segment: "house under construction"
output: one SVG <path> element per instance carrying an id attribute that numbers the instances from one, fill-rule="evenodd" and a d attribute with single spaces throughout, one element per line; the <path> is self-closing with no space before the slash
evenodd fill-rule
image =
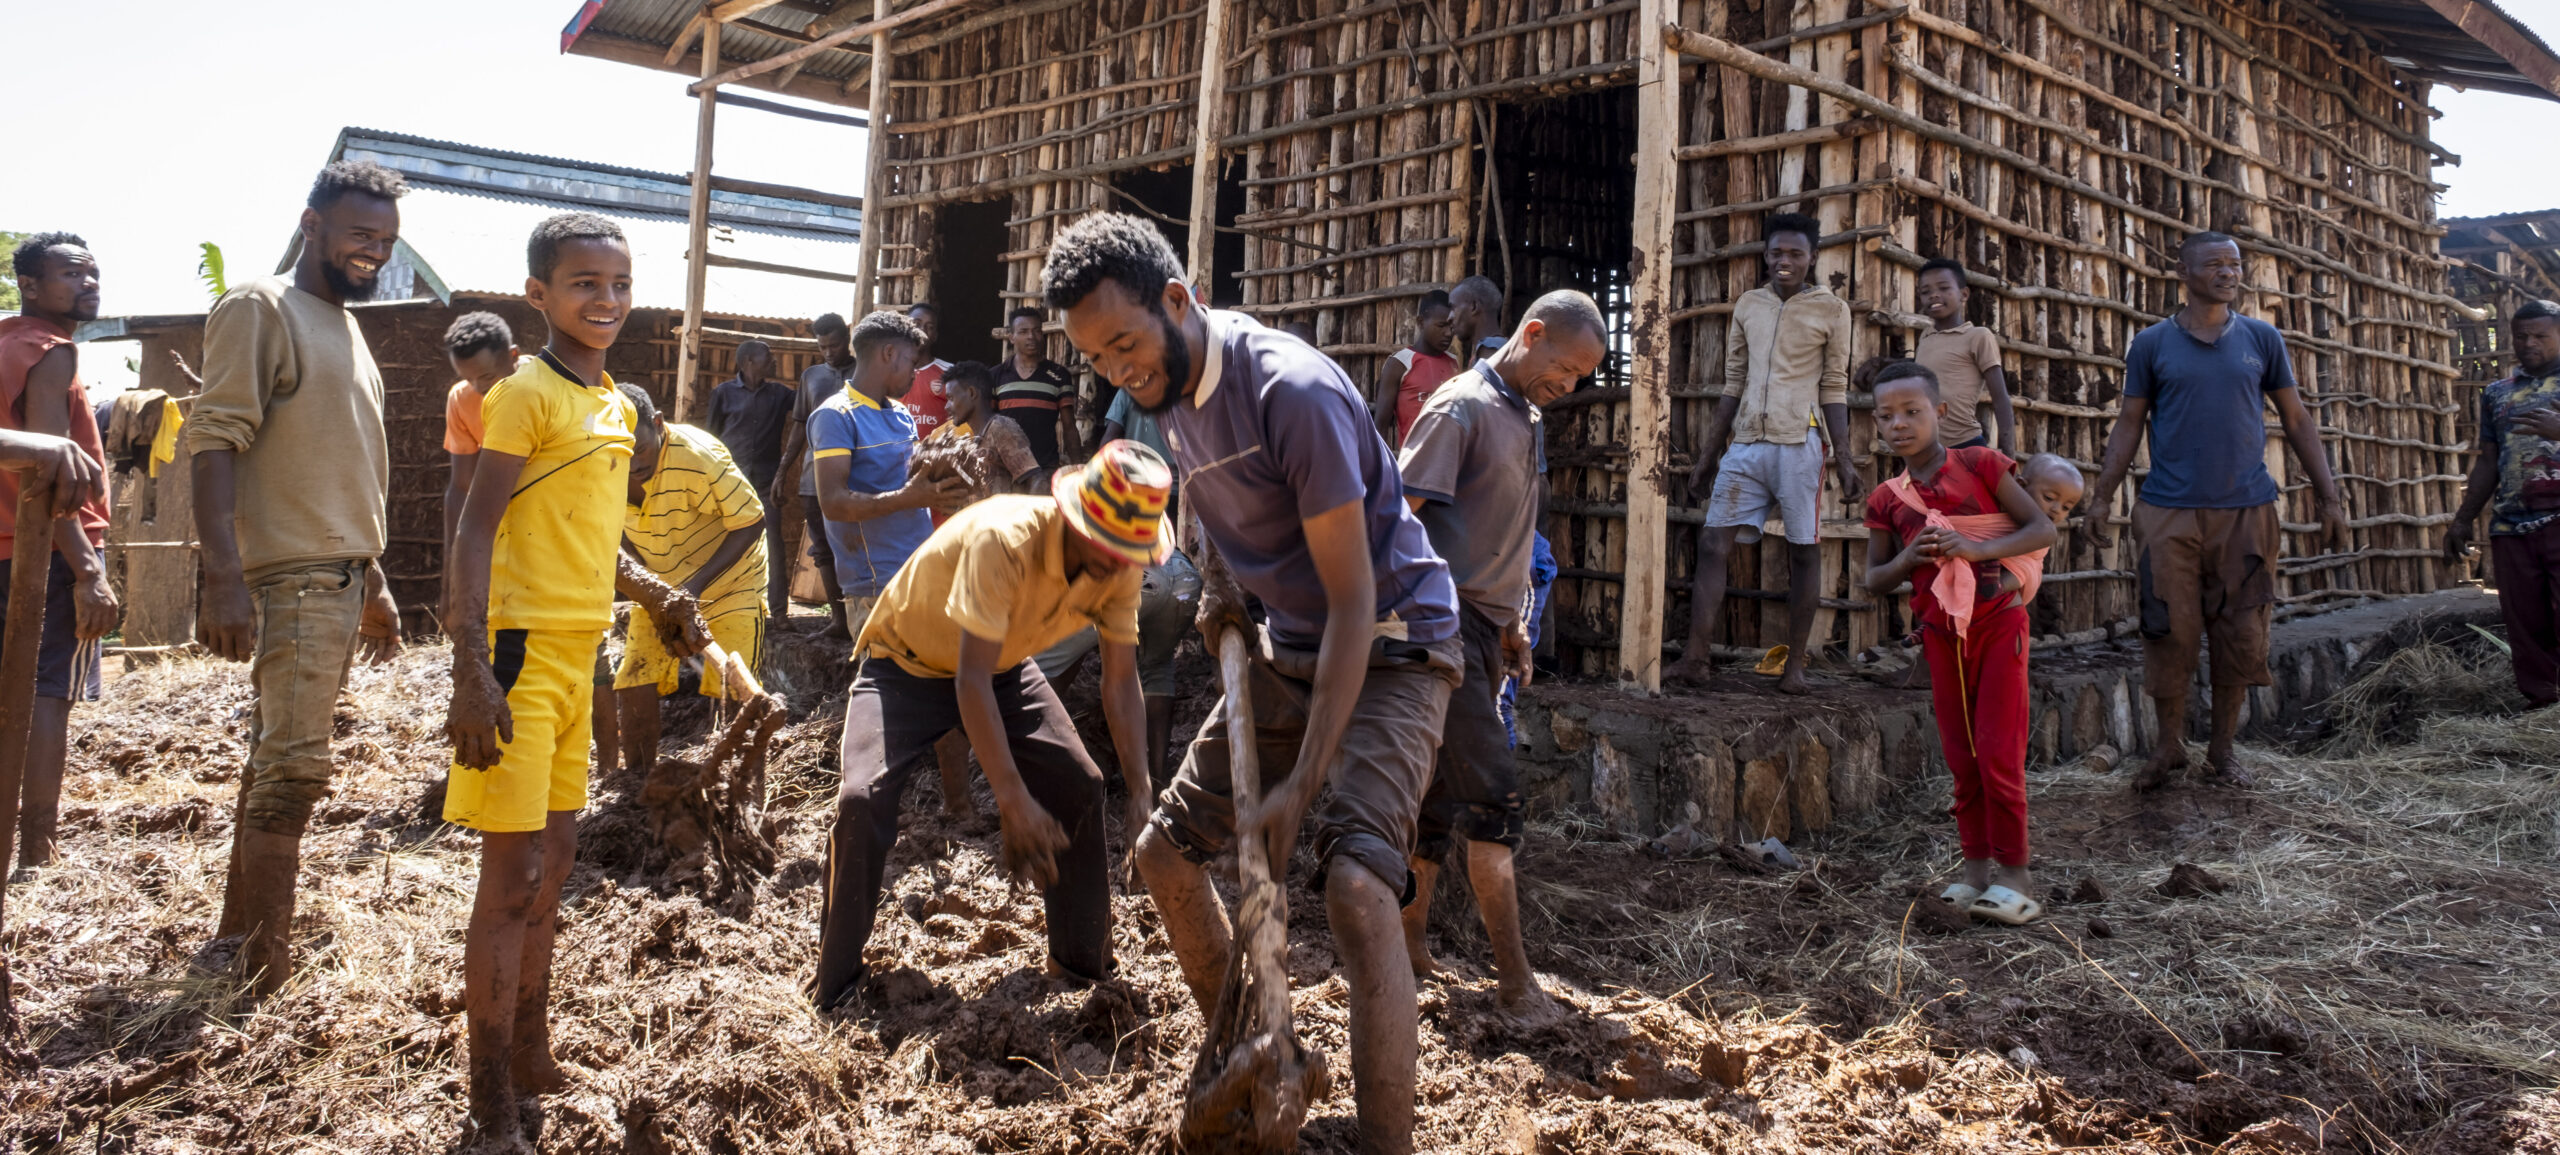
<path id="1" fill-rule="evenodd" d="M 1665 655 L 1664 622 L 1683 622 L 1701 495 L 1683 482 L 1721 380 L 1727 311 L 1760 277 L 1760 222 L 1773 211 L 1805 210 L 1824 224 L 1817 270 L 1860 318 L 1854 364 L 1907 354 L 1919 328 L 1912 274 L 1929 257 L 1958 257 L 1973 271 L 1973 318 L 2002 336 L 2026 451 L 2049 451 L 2096 468 L 2132 335 L 2178 306 L 2175 249 L 2188 231 L 2232 232 L 2249 258 L 2245 310 L 2282 328 L 2344 484 L 2355 532 L 2348 553 L 2321 553 L 2303 478 L 2287 478 L 2282 596 L 2288 612 L 2437 588 L 2458 577 L 2431 545 L 2458 500 L 2472 375 L 2457 362 L 2455 326 L 2485 315 L 2453 294 L 2433 169 L 2459 160 L 2430 139 L 2430 93 L 2442 83 L 2560 99 L 2560 58 L 2487 0 L 1511 0 L 719 0 L 604 0 L 581 8 L 564 48 L 693 76 L 707 159 L 717 103 L 756 88 L 868 110 L 872 127 L 856 305 L 937 302 L 948 348 L 962 352 L 1036 292 L 1049 239 L 1077 215 L 1116 208 L 1158 217 L 1216 303 L 1277 323 L 1302 320 L 1358 380 L 1407 337 L 1415 298 L 1476 272 L 1505 285 L 1514 308 L 1554 287 L 1590 291 L 1614 320 L 1616 357 L 1550 415 L 1556 635 L 1568 667 L 1650 689 Z M 2136 606 L 2128 543 L 2101 550 L 2072 533 L 2055 550 L 2034 620 L 2038 635 L 2100 636 L 2126 627 Z M 1857 588 L 1865 530 L 1837 503 L 1824 526 L 1825 645 L 1855 651 L 1901 634 L 1908 607 Z M 1784 551 L 1739 547 L 1726 612 L 1737 643 L 1774 641 L 1783 625 Z M 1859 410 L 1851 436 L 1870 472 L 1887 467 Z M 684 390 L 708 386 L 687 334 Z"/>

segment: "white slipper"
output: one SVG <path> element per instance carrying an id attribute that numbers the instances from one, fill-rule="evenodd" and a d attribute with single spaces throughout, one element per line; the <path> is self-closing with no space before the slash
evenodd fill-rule
<path id="1" fill-rule="evenodd" d="M 1983 892 L 1968 908 L 1969 914 L 2013 926 L 2024 925 L 2042 917 L 2041 905 L 2034 899 L 2004 885 L 1994 885 Z"/>
<path id="2" fill-rule="evenodd" d="M 1969 910 L 1973 903 L 1983 895 L 1983 890 L 1961 882 L 1949 886 L 1938 897 L 1941 902 L 1961 910 Z"/>

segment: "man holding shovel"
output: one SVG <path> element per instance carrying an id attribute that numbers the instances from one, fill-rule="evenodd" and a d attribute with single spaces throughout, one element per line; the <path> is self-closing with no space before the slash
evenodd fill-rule
<path id="1" fill-rule="evenodd" d="M 1137 866 L 1163 918 L 1186 981 L 1206 1013 L 1219 1004 L 1229 967 L 1232 933 L 1205 866 L 1241 838 L 1262 837 L 1271 863 L 1284 864 L 1302 818 L 1323 786 L 1332 791 L 1313 816 L 1317 877 L 1350 986 L 1352 1064 L 1362 1149 L 1399 1155 L 1411 1149 L 1417 1053 L 1415 986 L 1397 911 L 1409 898 L 1417 816 L 1460 662 L 1455 585 L 1406 503 L 1396 467 L 1360 392 L 1336 365 L 1301 340 L 1237 314 L 1197 306 L 1170 246 L 1148 221 L 1122 213 L 1081 219 L 1053 242 L 1042 279 L 1047 304 L 1064 312 L 1068 339 L 1143 411 L 1159 416 L 1215 565 L 1262 602 L 1269 621 L 1245 680 L 1211 714 L 1137 845 Z M 1216 648 L 1230 630 L 1253 631 L 1224 581 L 1204 583 L 1202 634 Z M 1230 761 L 1268 768 L 1269 800 L 1243 809 Z M 1230 750 L 1229 711 L 1239 689 L 1250 702 L 1254 751 Z"/>

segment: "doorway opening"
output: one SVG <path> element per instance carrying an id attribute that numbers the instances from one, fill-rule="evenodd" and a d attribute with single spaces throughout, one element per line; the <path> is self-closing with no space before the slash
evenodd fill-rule
<path id="1" fill-rule="evenodd" d="M 939 328 L 934 355 L 949 361 L 976 360 L 993 363 L 1003 356 L 1002 328 L 1007 310 L 1003 257 L 1011 212 L 1008 199 L 947 204 L 938 210 L 935 222 L 936 262 L 931 281 Z"/>
<path id="2" fill-rule="evenodd" d="M 1631 282 L 1628 263 L 1633 241 L 1634 191 L 1635 89 L 1614 87 L 1529 103 L 1497 105 L 1491 164 L 1497 206 L 1480 271 L 1506 289 L 1505 324 L 1513 323 L 1539 295 L 1562 288 L 1579 289 L 1594 298 L 1608 323 L 1610 354 L 1591 381 L 1599 386 L 1626 386 L 1631 368 Z"/>
<path id="3" fill-rule="evenodd" d="M 1163 169 L 1137 169 L 1114 174 L 1110 184 L 1115 193 L 1113 208 L 1153 218 L 1179 255 L 1188 260 L 1194 164 L 1186 161 Z M 1243 303 L 1242 282 L 1237 275 L 1245 256 L 1244 236 L 1224 230 L 1215 237 L 1212 254 L 1213 270 L 1208 292 L 1211 305 L 1228 309 Z M 1238 173 L 1243 162 L 1237 158 L 1226 165 L 1218 185 L 1215 218 L 1222 228 L 1230 227 L 1244 209 L 1245 191 Z"/>

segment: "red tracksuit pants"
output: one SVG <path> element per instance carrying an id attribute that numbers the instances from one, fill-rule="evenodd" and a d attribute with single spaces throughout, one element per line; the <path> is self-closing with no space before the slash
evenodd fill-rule
<path id="1" fill-rule="evenodd" d="M 1953 781 L 1953 807 L 1965 858 L 1994 859 L 2004 866 L 2021 867 L 2028 863 L 2028 822 L 2024 770 L 2030 723 L 2028 683 L 2028 616 L 2023 607 L 2011 605 L 1977 616 L 1960 644 L 1947 622 L 1931 622 L 1924 631 L 1924 652 L 1931 671 L 1933 708 Z"/>

